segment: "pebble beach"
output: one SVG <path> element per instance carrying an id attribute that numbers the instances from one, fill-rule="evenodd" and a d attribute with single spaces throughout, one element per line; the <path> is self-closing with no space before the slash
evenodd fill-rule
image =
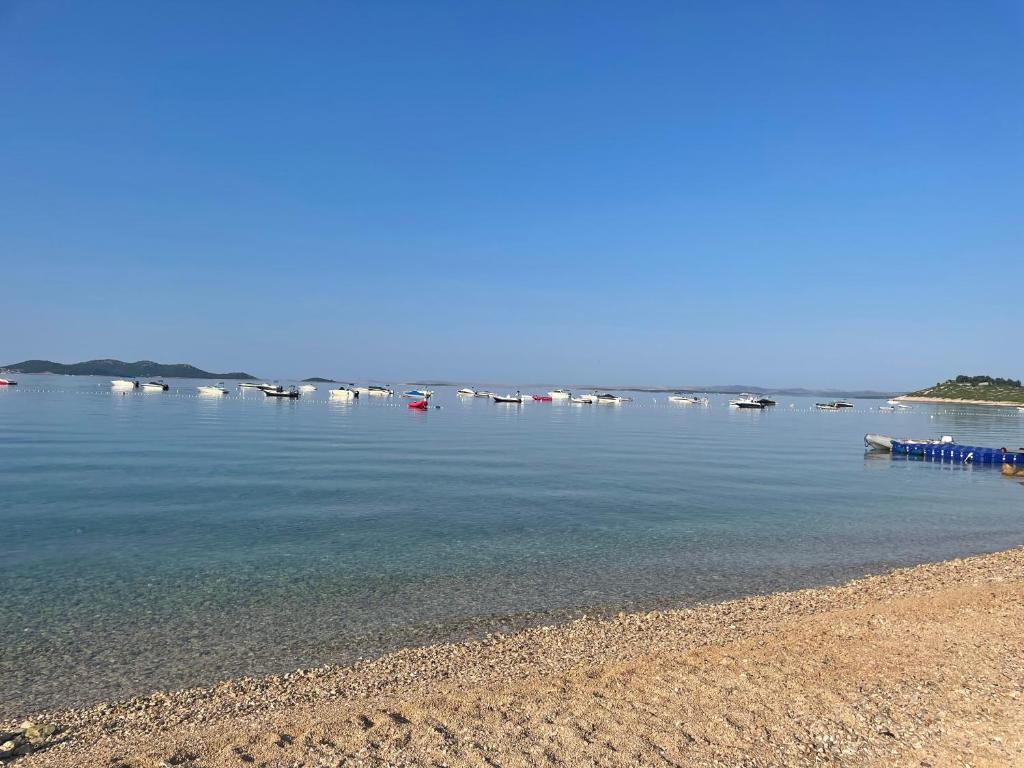
<path id="1" fill-rule="evenodd" d="M 827 588 L 801 590 L 676 610 L 591 618 L 475 641 L 409 649 L 344 667 L 329 666 L 261 679 L 235 679 L 210 687 L 162 693 L 86 708 L 32 714 L 32 722 L 57 725 L 58 731 L 29 755 L 11 758 L 19 767 L 66 766 L 134 768 L 171 766 L 600 765 L 685 765 L 1004 766 L 1024 763 L 1024 549 L 900 569 Z M 11 734 L 20 724 L 11 721 L 0 728 Z"/>

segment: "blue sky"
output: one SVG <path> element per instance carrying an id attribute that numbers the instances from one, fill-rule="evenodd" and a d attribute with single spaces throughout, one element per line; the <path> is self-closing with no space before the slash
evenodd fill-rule
<path id="1" fill-rule="evenodd" d="M 331 375 L 348 378 L 695 384 L 746 382 L 775 386 L 913 388 L 960 372 L 1020 376 L 1024 236 L 1024 5 L 1018 2 L 764 2 L 266 3 L 15 2 L 0 5 L 0 295 L 6 319 L 0 337 L 0 364 L 34 356 L 71 362 L 94 357 L 149 358 L 277 376 Z"/>

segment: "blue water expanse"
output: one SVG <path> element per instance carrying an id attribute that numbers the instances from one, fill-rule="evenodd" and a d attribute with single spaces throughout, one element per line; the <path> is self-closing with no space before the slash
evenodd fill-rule
<path id="1" fill-rule="evenodd" d="M 1024 413 L 1011 409 L 926 404 L 898 414 L 878 412 L 880 401 L 858 400 L 852 411 L 816 412 L 812 398 L 780 396 L 778 407 L 763 412 L 728 409 L 725 395 L 712 395 L 709 408 L 671 404 L 664 394 L 633 393 L 636 401 L 616 407 L 531 402 L 519 407 L 457 397 L 451 388 L 437 388 L 435 411 L 411 412 L 401 398 L 329 403 L 324 388 L 297 401 L 270 400 L 254 391 L 218 399 L 196 396 L 196 381 L 172 380 L 168 393 L 112 392 L 106 378 L 22 375 L 18 387 L 0 389 L 0 585 L 3 625 L 0 635 L 0 716 L 216 681 L 221 678 L 349 661 L 388 649 L 626 608 L 673 605 L 837 581 L 885 568 L 1024 544 L 1024 486 L 990 468 L 937 465 L 864 453 L 865 432 L 926 437 L 945 433 L 979 445 L 1024 447 Z"/>

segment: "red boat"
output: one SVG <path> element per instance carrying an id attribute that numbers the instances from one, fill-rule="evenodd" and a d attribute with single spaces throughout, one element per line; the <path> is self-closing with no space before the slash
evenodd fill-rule
<path id="1" fill-rule="evenodd" d="M 0 386 L 10 386 L 18 384 L 16 381 L 0 378 Z"/>
<path id="2" fill-rule="evenodd" d="M 429 406 L 428 400 L 423 400 L 413 401 L 408 403 L 408 408 L 413 409 L 423 410 L 427 410 Z"/>
<path id="3" fill-rule="evenodd" d="M 545 395 L 533 395 L 532 398 L 534 401 L 547 402 L 551 402 L 553 397 Z"/>

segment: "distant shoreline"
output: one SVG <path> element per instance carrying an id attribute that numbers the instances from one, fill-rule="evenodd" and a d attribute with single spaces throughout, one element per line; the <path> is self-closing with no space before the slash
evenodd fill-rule
<path id="1" fill-rule="evenodd" d="M 904 395 L 895 398 L 896 400 L 910 402 L 946 404 L 980 405 L 1002 407 L 1020 407 L 1024 406 L 1024 400 L 1020 401 L 999 401 L 968 399 L 946 398 Z"/>

